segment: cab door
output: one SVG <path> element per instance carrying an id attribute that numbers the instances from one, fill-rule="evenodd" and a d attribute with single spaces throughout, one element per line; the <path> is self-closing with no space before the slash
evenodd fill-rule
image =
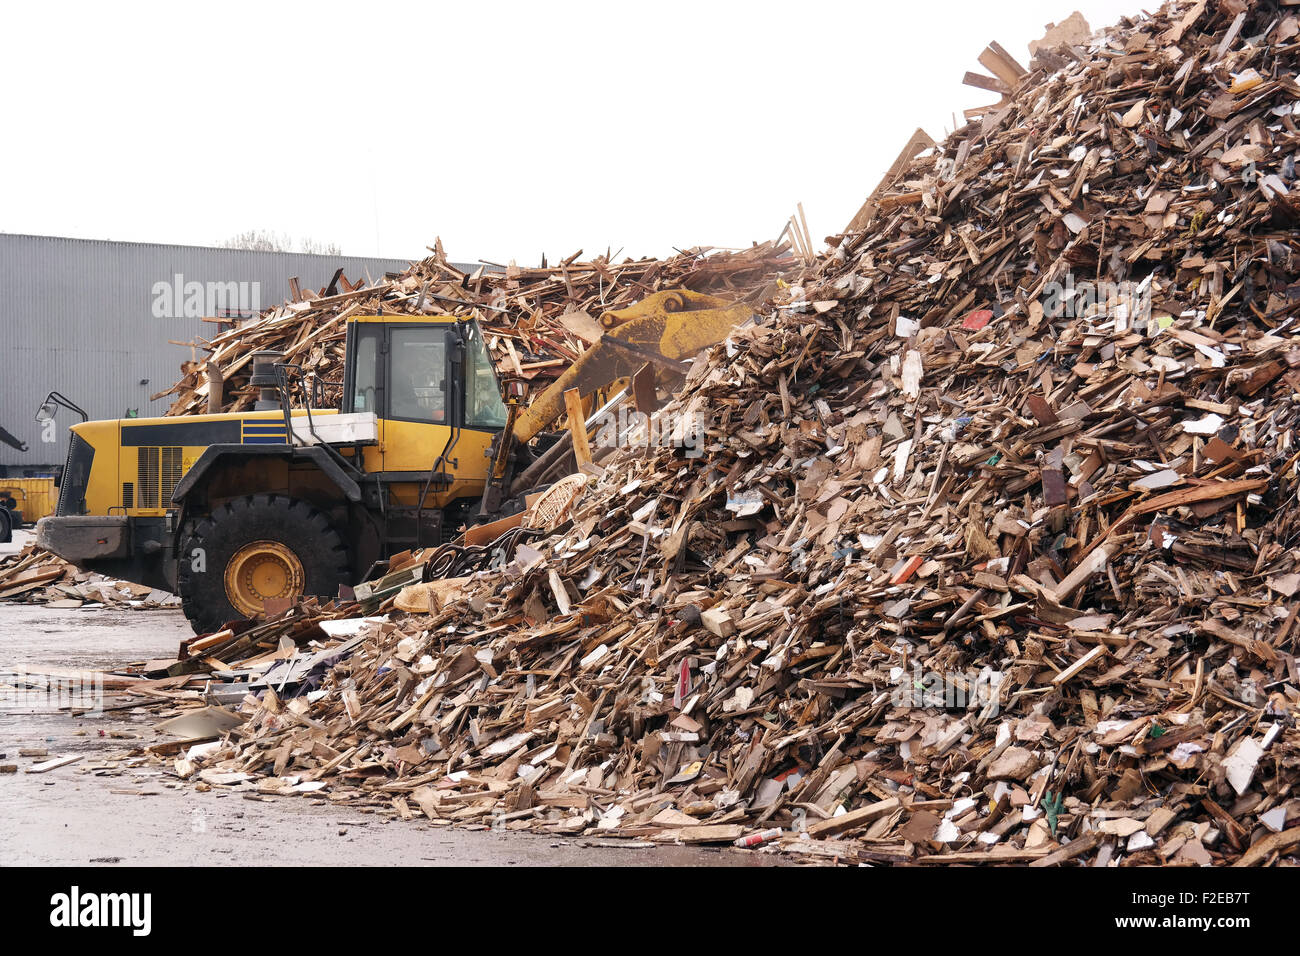
<path id="1" fill-rule="evenodd" d="M 449 478 L 441 479 L 436 475 L 430 490 L 436 492 L 454 476 L 452 447 L 453 426 L 458 416 L 452 364 L 458 359 L 456 334 L 453 324 L 424 324 L 386 323 L 384 361 L 380 363 L 386 372 L 381 399 L 384 425 L 381 440 L 383 471 L 389 483 L 424 482 L 433 469 Z M 415 500 L 408 489 L 394 488 L 396 496 L 406 504 L 414 504 Z"/>

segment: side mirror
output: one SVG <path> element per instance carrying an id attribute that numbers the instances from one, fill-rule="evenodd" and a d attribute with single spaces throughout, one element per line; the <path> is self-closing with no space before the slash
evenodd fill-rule
<path id="1" fill-rule="evenodd" d="M 75 412 L 81 416 L 82 423 L 88 421 L 89 417 L 88 413 L 57 391 L 51 391 L 42 403 L 35 416 L 35 420 L 43 425 L 53 420 L 58 408 L 62 407 Z"/>

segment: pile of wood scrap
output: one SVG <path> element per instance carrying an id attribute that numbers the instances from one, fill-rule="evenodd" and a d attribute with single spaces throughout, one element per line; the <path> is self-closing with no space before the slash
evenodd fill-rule
<path id="1" fill-rule="evenodd" d="M 607 458 L 555 535 L 516 546 L 506 568 L 465 576 L 430 613 L 393 613 L 358 630 L 352 651 L 307 698 L 248 695 L 238 709 L 247 722 L 177 771 L 282 794 L 308 784 L 329 800 L 449 824 L 622 835 L 681 842 L 735 841 L 855 862 L 1242 865 L 1294 861 L 1300 844 L 1300 678 L 1295 661 L 1300 592 L 1300 338 L 1292 332 L 1300 248 L 1292 217 L 1300 24 L 1273 4 L 1175 3 L 1071 46 L 1039 49 L 1028 71 L 1009 77 L 1006 102 L 927 152 L 907 157 L 824 259 L 781 295 L 772 316 L 696 362 L 682 393 L 659 414 L 698 417 L 708 435 L 700 456 L 659 443 Z"/>
<path id="2" fill-rule="evenodd" d="M 62 559 L 33 545 L 27 545 L 20 552 L 0 559 L 0 601 L 41 604 L 54 607 L 73 608 L 90 605 L 140 608 L 171 606 L 177 603 L 172 595 L 139 585 L 80 570 Z"/>
<path id="3" fill-rule="evenodd" d="M 382 312 L 416 315 L 446 314 L 478 319 L 499 374 L 524 379 L 537 392 L 550 383 L 600 334 L 597 320 L 603 311 L 625 307 L 658 290 L 684 288 L 739 300 L 765 288 L 778 272 L 793 267 L 788 245 L 764 243 L 739 251 L 716 251 L 707 247 L 694 248 L 665 260 L 647 258 L 614 263 L 604 256 L 581 262 L 579 251 L 553 267 L 521 268 L 513 264 L 464 273 L 449 262 L 438 241 L 431 256 L 372 285 L 352 284 L 340 271 L 329 286 L 318 291 L 300 289 L 294 282 L 289 301 L 212 338 L 208 358 L 184 363 L 180 382 L 151 398 L 176 395 L 167 415 L 249 410 L 258 396 L 248 385 L 253 351 L 274 350 L 308 373 L 307 390 L 313 377 L 322 383 L 326 404 L 337 404 L 342 377 L 345 327 L 348 317 Z M 208 400 L 214 386 L 222 391 L 215 402 Z"/>

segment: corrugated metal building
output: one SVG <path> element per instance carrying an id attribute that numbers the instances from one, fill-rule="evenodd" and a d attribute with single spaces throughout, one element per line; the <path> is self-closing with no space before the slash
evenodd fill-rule
<path id="1" fill-rule="evenodd" d="M 45 471 L 63 463 L 67 449 L 67 427 L 80 419 L 72 412 L 60 410 L 52 436 L 34 421 L 35 410 L 47 393 L 55 389 L 86 410 L 92 419 L 120 418 L 132 410 L 141 417 L 163 415 L 171 399 L 149 400 L 179 379 L 181 362 L 191 357 L 191 347 L 169 343 L 211 338 L 220 327 L 202 318 L 249 315 L 286 299 L 289 277 L 298 276 L 303 289 L 326 286 L 340 266 L 351 282 L 407 267 L 407 261 L 22 235 L 0 234 L 0 425 L 29 447 L 23 453 L 0 441 L 0 474 L 18 475 Z"/>

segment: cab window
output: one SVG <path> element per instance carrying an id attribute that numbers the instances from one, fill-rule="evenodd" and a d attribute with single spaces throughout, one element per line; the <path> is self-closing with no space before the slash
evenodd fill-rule
<path id="1" fill-rule="evenodd" d="M 402 328 L 393 327 L 390 339 L 389 417 L 396 419 L 421 422 L 444 423 L 447 419 L 447 397 L 445 388 L 447 375 L 447 334 L 445 328 L 429 327 Z"/>
<path id="2" fill-rule="evenodd" d="M 352 386 L 351 412 L 363 412 L 378 413 L 379 384 L 378 379 L 378 345 L 381 329 L 370 327 L 363 327 L 357 332 L 354 346 L 356 350 L 356 359 L 352 366 L 355 370 Z"/>
<path id="3" fill-rule="evenodd" d="M 507 411 L 501 396 L 494 369 L 487 352 L 481 331 L 474 325 L 470 325 L 466 351 L 466 388 L 465 427 L 473 429 L 496 429 L 505 427 L 507 419 Z"/>

